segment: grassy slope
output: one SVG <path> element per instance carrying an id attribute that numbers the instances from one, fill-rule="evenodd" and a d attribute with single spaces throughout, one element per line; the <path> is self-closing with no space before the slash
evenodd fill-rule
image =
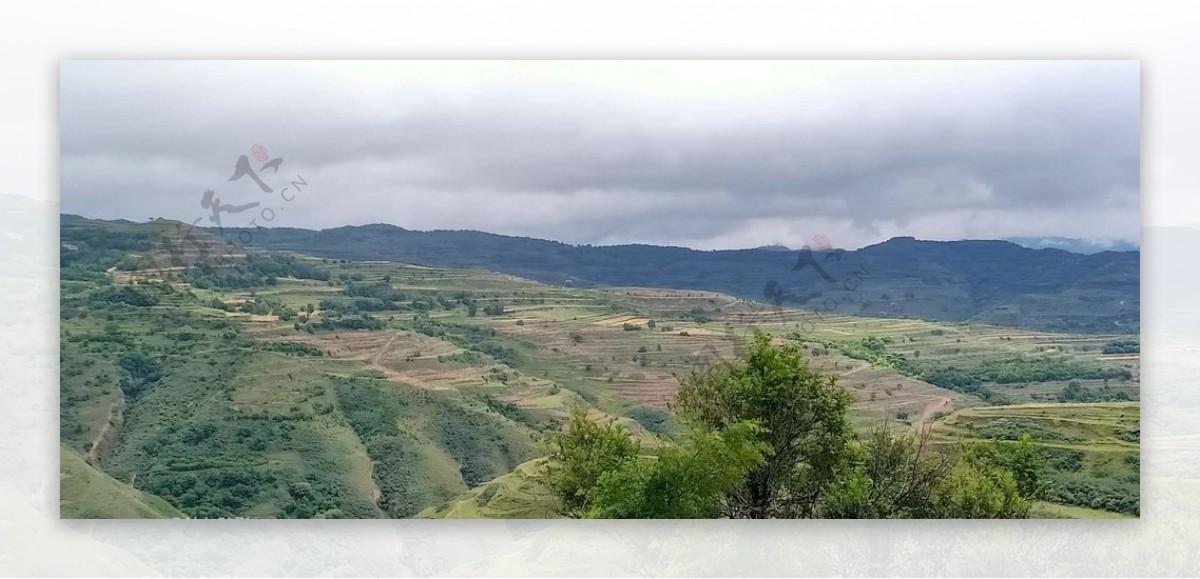
<path id="1" fill-rule="evenodd" d="M 1064 505 L 1039 501 L 1035 503 L 1030 513 L 1030 518 L 1049 519 L 1133 519 L 1135 516 L 1084 507 Z"/>
<path id="2" fill-rule="evenodd" d="M 66 519 L 135 519 L 158 518 L 187 518 L 184 514 L 161 498 L 138 490 L 117 480 L 86 463 L 79 454 L 64 446 L 60 450 L 60 481 L 61 488 L 60 517 Z"/>
<path id="3" fill-rule="evenodd" d="M 1140 421 L 1140 408 L 1137 402 L 1119 403 L 1055 404 L 1030 404 L 971 408 L 958 411 L 933 425 L 932 433 L 934 442 L 945 444 L 989 438 L 1014 439 L 1024 432 L 1030 433 L 1047 452 L 1049 465 L 1046 476 L 1050 484 L 1049 500 L 1059 504 L 1055 508 L 1041 507 L 1038 511 L 1060 517 L 1076 518 L 1093 510 L 1113 516 L 1137 514 L 1139 505 L 1140 467 L 1138 434 Z"/>
<path id="4" fill-rule="evenodd" d="M 546 472 L 546 459 L 537 459 L 519 465 L 513 472 L 503 475 L 476 487 L 439 506 L 427 508 L 419 514 L 417 518 L 520 518 L 525 519 L 560 518 L 556 511 L 557 498 L 543 482 Z"/>

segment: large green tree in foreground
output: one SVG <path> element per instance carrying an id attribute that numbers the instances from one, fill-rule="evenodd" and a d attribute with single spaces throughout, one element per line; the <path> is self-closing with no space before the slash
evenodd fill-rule
<path id="1" fill-rule="evenodd" d="M 933 450 L 924 437 L 881 425 L 860 438 L 851 428 L 847 414 L 854 398 L 831 377 L 811 370 L 803 353 L 795 345 L 774 345 L 769 336 L 757 334 L 739 359 L 684 378 L 678 391 L 676 409 L 690 429 L 673 445 L 645 452 L 620 424 L 592 421 L 582 409 L 576 409 L 565 431 L 551 435 L 550 483 L 561 499 L 564 514 L 579 518 L 1025 518 L 1030 500 L 1042 492 L 1038 476 L 1044 459 L 1032 441 L 975 443 L 964 448 Z"/>
<path id="2" fill-rule="evenodd" d="M 738 488 L 752 469 L 763 464 L 768 447 L 758 440 L 761 430 L 754 423 L 742 422 L 718 431 L 695 431 L 677 446 L 665 447 L 652 456 L 643 456 L 640 448 L 624 427 L 614 422 L 602 423 L 591 420 L 582 408 L 575 408 L 566 431 L 549 437 L 554 449 L 551 455 L 551 485 L 562 500 L 563 514 L 574 517 L 599 518 L 708 518 L 721 516 L 725 496 Z"/>
<path id="3" fill-rule="evenodd" d="M 835 378 L 811 371 L 803 354 L 796 346 L 774 346 L 766 335 L 756 333 L 745 352 L 732 362 L 718 365 L 703 373 L 694 373 L 683 380 L 677 394 L 677 410 L 682 416 L 709 430 L 721 431 L 741 421 L 752 421 L 761 427 L 760 439 L 771 448 L 764 463 L 750 471 L 744 483 L 729 496 L 727 515 L 740 518 L 809 517 L 846 460 L 848 443 L 854 436 L 848 418 L 848 410 L 853 401 L 852 394 L 835 384 Z"/>

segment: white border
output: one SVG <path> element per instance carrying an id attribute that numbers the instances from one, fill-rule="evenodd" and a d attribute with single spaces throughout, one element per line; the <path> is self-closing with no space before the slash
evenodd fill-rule
<path id="1" fill-rule="evenodd" d="M 0 289 L 6 313 L 0 326 L 0 401 L 0 574 L 25 575 L 880 575 L 1161 575 L 1200 574 L 1200 387 L 1200 326 L 1164 325 L 1190 304 L 1157 302 L 1155 289 L 1172 283 L 1172 270 L 1193 265 L 1156 262 L 1152 239 L 1145 239 L 1143 505 L 1141 521 L 905 521 L 635 522 L 292 521 L 62 522 L 57 520 L 57 64 L 64 58 L 925 58 L 1132 58 L 1143 62 L 1144 225 L 1200 225 L 1200 201 L 1193 200 L 1195 158 L 1200 158 L 1200 78 L 1195 4 L 1112 2 L 712 2 L 708 1 L 376 2 L 221 2 L 39 2 L 8 5 L 0 23 L 5 90 L 0 91 L 2 192 L 44 201 L 44 210 L 0 231 L 27 242 L 28 253 L 0 256 Z"/>

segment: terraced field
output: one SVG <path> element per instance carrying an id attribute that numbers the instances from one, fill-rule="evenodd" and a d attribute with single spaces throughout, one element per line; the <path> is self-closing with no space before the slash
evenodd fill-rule
<path id="1" fill-rule="evenodd" d="M 1058 508 L 1039 508 L 1045 515 L 1069 518 L 1107 516 L 1136 516 L 1139 511 L 1138 489 L 1140 485 L 1140 408 L 1137 402 L 1119 403 L 1057 404 L 1030 404 L 972 408 L 959 411 L 935 423 L 932 428 L 932 441 L 945 446 L 965 441 L 994 439 L 1014 440 L 1024 433 L 1031 435 L 1050 458 L 1048 500 L 1059 504 Z"/>

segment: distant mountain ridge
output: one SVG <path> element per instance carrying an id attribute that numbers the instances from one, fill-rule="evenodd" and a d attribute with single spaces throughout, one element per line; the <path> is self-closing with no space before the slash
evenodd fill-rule
<path id="1" fill-rule="evenodd" d="M 1119 239 L 1086 239 L 1049 236 L 1051 237 L 1011 237 L 1004 240 L 1032 249 L 1042 249 L 1053 248 L 1088 255 L 1105 251 L 1138 251 L 1140 246 L 1137 241 L 1132 242 Z"/>
<path id="2" fill-rule="evenodd" d="M 929 241 L 900 237 L 852 251 L 834 250 L 827 252 L 770 248 L 707 251 L 649 245 L 577 246 L 560 242 L 471 231 L 414 231 L 387 224 L 339 227 L 317 231 L 293 228 L 225 229 L 228 240 L 246 231 L 253 246 L 339 259 L 384 260 L 447 267 L 491 269 L 548 283 L 590 286 L 636 286 L 717 291 L 764 303 L 845 314 L 984 323 L 1051 331 L 1090 333 L 1137 333 L 1140 326 L 1140 252 L 1108 251 L 1087 255 L 1056 249 L 1031 249 L 1003 240 Z"/>

